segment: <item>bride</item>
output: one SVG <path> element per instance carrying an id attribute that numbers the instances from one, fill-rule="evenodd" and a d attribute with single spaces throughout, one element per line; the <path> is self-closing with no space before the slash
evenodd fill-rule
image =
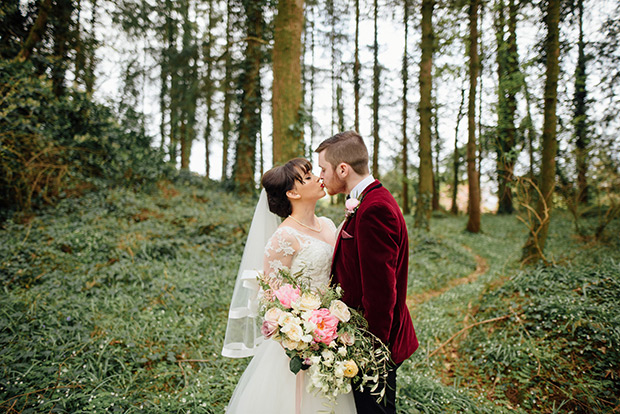
<path id="1" fill-rule="evenodd" d="M 225 412 L 232 414 L 262 413 L 277 414 L 306 414 L 330 411 L 328 400 L 319 395 L 311 394 L 306 391 L 305 370 L 293 375 L 289 368 L 289 359 L 281 345 L 272 339 L 264 340 L 260 330 L 261 322 L 257 315 L 257 303 L 258 285 L 256 281 L 257 270 L 261 269 L 267 275 L 275 275 L 280 268 L 286 267 L 294 274 L 301 270 L 310 278 L 312 286 L 318 288 L 329 284 L 332 258 L 338 230 L 329 218 L 315 216 L 316 202 L 325 195 L 321 180 L 311 172 L 312 166 L 308 160 L 296 158 L 265 173 L 262 179 L 264 189 L 258 202 L 244 251 L 230 309 L 227 329 L 222 355 L 229 357 L 253 357 L 240 379 Z M 352 392 L 339 396 L 334 410 L 337 414 L 356 413 Z M 281 223 L 273 213 L 285 219 Z"/>

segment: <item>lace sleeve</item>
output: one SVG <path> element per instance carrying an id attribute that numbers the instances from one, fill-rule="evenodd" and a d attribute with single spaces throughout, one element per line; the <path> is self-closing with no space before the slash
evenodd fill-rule
<path id="1" fill-rule="evenodd" d="M 276 276 L 279 269 L 284 268 L 291 268 L 292 261 L 296 253 L 299 249 L 299 243 L 292 233 L 288 231 L 285 226 L 277 230 L 268 241 L 265 247 L 264 258 L 264 266 L 263 270 L 265 274 L 270 277 Z"/>

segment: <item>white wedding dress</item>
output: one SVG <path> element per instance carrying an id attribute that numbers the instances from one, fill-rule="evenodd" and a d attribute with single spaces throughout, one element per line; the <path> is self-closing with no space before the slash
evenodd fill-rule
<path id="1" fill-rule="evenodd" d="M 227 408 L 227 414 L 296 414 L 298 404 L 300 414 L 313 414 L 321 412 L 330 412 L 331 408 L 328 401 L 321 396 L 310 393 L 306 390 L 308 383 L 305 370 L 296 375 L 289 370 L 289 359 L 281 345 L 275 341 L 269 339 L 264 341 L 257 349 L 255 354 L 240 379 Z M 266 244 L 264 270 L 267 274 L 276 273 L 281 267 L 288 267 L 293 275 L 300 270 L 310 278 L 310 282 L 313 287 L 327 286 L 329 282 L 333 252 L 332 245 L 287 226 L 279 227 Z M 338 414 L 356 414 L 353 393 L 338 396 L 334 412 Z M 322 226 L 328 226 L 336 233 L 336 228 L 330 219 L 321 217 Z M 299 397 L 298 401 L 295 394 L 299 389 Z"/>

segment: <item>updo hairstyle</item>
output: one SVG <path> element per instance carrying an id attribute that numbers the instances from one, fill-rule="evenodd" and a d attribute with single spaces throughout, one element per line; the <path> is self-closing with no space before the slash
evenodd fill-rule
<path id="1" fill-rule="evenodd" d="M 311 162 L 303 158 L 294 158 L 283 165 L 275 167 L 265 173 L 262 178 L 261 182 L 267 194 L 269 208 L 271 212 L 283 218 L 288 217 L 292 211 L 292 206 L 285 192 L 293 189 L 296 181 L 302 184 L 304 183 L 304 177 L 312 168 Z"/>

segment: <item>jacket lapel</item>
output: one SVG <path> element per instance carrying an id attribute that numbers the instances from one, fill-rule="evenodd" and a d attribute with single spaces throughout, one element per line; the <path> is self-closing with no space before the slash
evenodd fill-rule
<path id="1" fill-rule="evenodd" d="M 349 226 L 349 224 L 355 217 L 346 219 L 340 227 L 332 259 L 332 275 L 334 272 L 337 255 L 338 254 L 343 233 Z M 376 179 L 374 182 L 367 186 L 361 194 L 360 199 L 362 199 L 371 191 L 381 186 L 381 183 Z"/>

